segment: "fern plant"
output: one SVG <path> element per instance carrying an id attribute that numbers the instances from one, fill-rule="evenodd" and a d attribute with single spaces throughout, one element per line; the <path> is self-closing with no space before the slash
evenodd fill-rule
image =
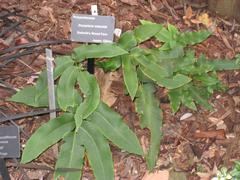
<path id="1" fill-rule="evenodd" d="M 71 56 L 61 56 L 56 59 L 56 67 L 54 70 L 54 76 L 56 82 L 57 105 L 63 111 L 61 115 L 41 126 L 31 137 L 28 141 L 22 155 L 21 163 L 26 163 L 31 161 L 36 158 L 49 147 L 62 139 L 64 143 L 61 146 L 55 169 L 55 179 L 63 175 L 65 179 L 78 180 L 82 175 L 81 170 L 83 166 L 85 153 L 89 161 L 96 179 L 101 180 L 114 180 L 114 174 L 113 164 L 108 139 L 120 148 L 132 153 L 145 157 L 149 171 L 154 168 L 159 152 L 162 135 L 161 131 L 163 118 L 158 99 L 156 99 L 154 94 L 158 86 L 168 89 L 168 94 L 172 109 L 174 113 L 178 111 L 180 105 L 184 105 L 191 109 L 196 110 L 198 104 L 203 106 L 208 109 L 211 109 L 208 99 L 215 90 L 223 90 L 224 88 L 218 79 L 216 71 L 221 70 L 231 70 L 240 68 L 238 59 L 232 61 L 224 60 L 220 60 L 208 61 L 203 54 L 197 59 L 194 52 L 189 46 L 202 42 L 212 34 L 208 31 L 190 32 L 180 32 L 175 26 L 168 24 L 166 28 L 162 25 L 143 20 L 140 25 L 132 31 L 125 32 L 120 38 L 118 42 L 113 44 L 86 45 L 82 45 L 75 49 Z M 140 119 L 141 128 L 147 128 L 151 131 L 150 145 L 147 153 L 143 154 L 140 144 L 136 136 L 122 120 L 121 116 L 101 101 L 100 96 L 100 91 L 95 77 L 87 72 L 84 67 L 84 61 L 88 58 L 97 58 L 100 60 L 95 64 L 107 71 L 114 71 L 121 67 L 125 86 L 128 93 L 134 103 Z M 48 106 L 47 95 L 47 84 L 46 71 L 43 71 L 38 80 L 35 86 L 26 87 L 22 90 L 13 96 L 10 100 L 36 107 L 44 107 Z M 154 38 L 163 44 L 160 48 L 141 48 L 140 45 L 151 38 Z M 61 171 L 66 168 L 74 169 L 76 171 Z"/>

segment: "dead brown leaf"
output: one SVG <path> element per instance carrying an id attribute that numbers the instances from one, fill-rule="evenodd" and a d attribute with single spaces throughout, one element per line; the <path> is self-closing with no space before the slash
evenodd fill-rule
<path id="1" fill-rule="evenodd" d="M 197 18 L 198 21 L 207 27 L 213 26 L 211 25 L 213 24 L 212 20 L 207 13 L 202 13 L 204 14 L 200 14 Z"/>
<path id="2" fill-rule="evenodd" d="M 185 25 L 186 23 L 189 27 L 191 22 L 190 21 L 193 16 L 194 16 L 193 13 L 191 6 L 189 6 L 186 10 L 185 15 L 183 17 Z"/>
<path id="3" fill-rule="evenodd" d="M 138 1 L 136 0 L 119 0 L 122 2 L 128 4 L 132 6 L 137 6 L 138 5 Z"/>
<path id="4" fill-rule="evenodd" d="M 98 82 L 100 85 L 101 93 L 101 97 L 102 101 L 106 103 L 108 106 L 112 106 L 115 102 L 117 98 L 116 96 L 112 90 L 111 86 L 113 81 L 117 81 L 119 78 L 119 74 L 116 72 L 104 73 L 103 70 L 98 69 L 96 73 L 96 75 Z"/>
<path id="5" fill-rule="evenodd" d="M 68 35 L 70 31 L 70 23 L 67 21 L 66 21 L 63 26 L 63 33 L 65 38 L 68 38 Z"/>
<path id="6" fill-rule="evenodd" d="M 40 15 L 44 17 L 50 17 L 51 20 L 54 24 L 58 22 L 57 21 L 53 14 L 53 9 L 51 7 L 45 6 L 41 8 L 39 12 Z"/>

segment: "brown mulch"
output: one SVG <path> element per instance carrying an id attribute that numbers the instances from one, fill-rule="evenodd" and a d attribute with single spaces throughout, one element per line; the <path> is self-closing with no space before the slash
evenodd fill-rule
<path id="1" fill-rule="evenodd" d="M 182 107 L 178 113 L 173 116 L 168 101 L 160 103 L 164 113 L 164 123 L 163 127 L 164 137 L 161 144 L 159 158 L 154 171 L 173 170 L 186 173 L 188 179 L 199 179 L 204 178 L 209 179 L 215 172 L 216 167 L 224 166 L 231 167 L 234 160 L 240 159 L 239 147 L 240 141 L 240 71 L 233 71 L 229 72 L 219 72 L 219 77 L 229 89 L 224 93 L 217 93 L 210 99 L 215 111 L 210 112 L 199 107 L 198 111 L 194 112 L 186 108 Z M 21 14 L 32 19 L 28 19 L 15 15 L 10 18 L 13 22 L 20 22 L 18 29 L 14 29 L 0 38 L 0 52 L 5 49 L 26 43 L 42 41 L 48 41 L 68 39 L 70 32 L 70 18 L 72 13 L 90 14 L 90 6 L 97 2 L 92 0 L 61 0 L 41 1 L 19 0 L 1 0 L 0 7 L 0 14 L 4 9 L 14 12 L 21 9 Z M 116 27 L 121 28 L 123 32 L 133 28 L 138 25 L 141 18 L 159 23 L 169 22 L 175 25 L 182 31 L 200 29 L 204 25 L 187 21 L 183 18 L 186 14 L 185 7 L 177 4 L 172 0 L 148 0 L 97 0 L 100 15 L 112 15 L 116 17 Z M 34 84 L 36 74 L 45 68 L 44 49 L 46 45 L 28 49 L 30 53 L 8 62 L 8 58 L 2 59 L 5 55 L 0 55 L 0 117 L 32 111 L 32 108 L 16 103 L 9 102 L 6 100 L 18 90 L 29 84 Z M 233 58 L 240 50 L 240 33 L 238 24 L 221 18 L 203 8 L 194 7 L 192 11 L 197 14 L 206 13 L 211 17 L 215 28 L 214 35 L 204 42 L 194 47 L 197 55 L 204 54 L 210 59 Z M 122 115 L 129 126 L 138 136 L 143 148 L 147 148 L 150 133 L 146 130 L 140 130 L 138 119 L 134 111 L 134 107 L 129 97 L 124 95 L 121 72 L 119 71 L 109 79 L 112 81 L 110 87 L 116 99 L 112 100 L 112 107 Z M 9 158 L 7 165 L 12 179 L 52 179 L 52 172 L 57 156 L 56 147 L 49 149 L 27 167 L 17 168 L 17 163 Z M 116 180 L 141 180 L 147 171 L 145 162 L 142 158 L 122 152 L 116 147 L 112 145 Z M 29 137 L 40 125 L 47 121 L 49 117 L 45 115 L 22 119 L 15 122 L 22 128 L 21 139 L 22 148 Z M 49 46 L 53 49 L 53 55 L 66 54 L 79 44 L 76 43 L 62 43 Z M 94 179 L 91 169 L 87 164 L 84 169 L 83 180 L 89 180 Z M 100 70 L 95 70 L 102 87 L 106 85 L 105 79 L 109 74 L 104 75 Z M 160 87 L 156 94 L 159 99 L 166 99 L 166 93 Z M 27 49 L 16 49 L 6 55 L 18 55 Z M 180 120 L 186 113 L 191 113 L 190 117 Z M 0 20 L 0 33 L 4 27 Z"/>

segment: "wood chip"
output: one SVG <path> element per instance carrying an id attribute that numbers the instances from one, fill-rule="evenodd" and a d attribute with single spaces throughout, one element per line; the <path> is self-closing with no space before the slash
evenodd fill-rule
<path id="1" fill-rule="evenodd" d="M 217 130 L 209 131 L 203 131 L 195 132 L 194 136 L 193 134 L 194 138 L 215 138 L 221 140 L 226 139 L 225 130 L 221 129 Z"/>

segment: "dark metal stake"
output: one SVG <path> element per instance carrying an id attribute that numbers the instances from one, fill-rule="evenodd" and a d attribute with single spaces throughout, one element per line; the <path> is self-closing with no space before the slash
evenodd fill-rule
<path id="1" fill-rule="evenodd" d="M 11 180 L 7 169 L 6 167 L 5 160 L 2 158 L 0 158 L 0 173 L 2 177 L 3 180 Z"/>
<path id="2" fill-rule="evenodd" d="M 87 70 L 90 74 L 94 74 L 94 58 L 91 58 L 87 60 Z"/>

